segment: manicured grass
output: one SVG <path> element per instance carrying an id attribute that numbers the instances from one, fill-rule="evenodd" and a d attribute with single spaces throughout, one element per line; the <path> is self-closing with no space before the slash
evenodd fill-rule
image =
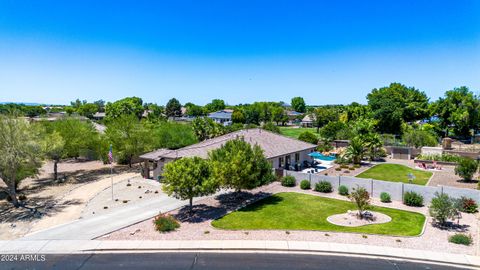
<path id="1" fill-rule="evenodd" d="M 408 176 L 409 173 L 411 173 L 416 177 L 412 184 L 422 185 L 426 185 L 432 174 L 431 172 L 413 169 L 409 167 L 403 165 L 395 164 L 379 164 L 367 170 L 356 176 L 360 178 L 368 178 L 387 181 L 409 183 Z"/>
<path id="2" fill-rule="evenodd" d="M 299 127 L 301 128 L 287 127 L 280 127 L 280 130 L 283 135 L 293 138 L 298 139 L 298 136 L 305 131 L 310 131 L 318 136 L 318 135 L 316 132 L 316 128 L 305 128 Z"/>
<path id="3" fill-rule="evenodd" d="M 290 192 L 285 193 L 278 193 L 225 216 L 211 223 L 215 228 L 234 230 L 256 230 L 263 229 L 286 230 L 318 230 L 325 231 L 348 232 L 401 236 L 415 236 L 421 233 L 425 220 L 425 216 L 419 213 L 417 213 L 381 207 L 372 207 L 370 210 L 383 213 L 391 217 L 392 221 L 387 223 L 368 225 L 357 227 L 345 227 L 332 224 L 327 221 L 327 217 L 336 214 L 346 213 L 347 211 L 356 209 L 352 202 L 316 196 Z"/>

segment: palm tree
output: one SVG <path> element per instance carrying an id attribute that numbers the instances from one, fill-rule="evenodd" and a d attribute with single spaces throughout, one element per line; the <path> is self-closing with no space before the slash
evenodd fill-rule
<path id="1" fill-rule="evenodd" d="M 349 145 L 346 150 L 346 156 L 352 160 L 354 164 L 360 164 L 365 152 L 364 143 L 360 138 L 356 137 L 351 140 Z"/>

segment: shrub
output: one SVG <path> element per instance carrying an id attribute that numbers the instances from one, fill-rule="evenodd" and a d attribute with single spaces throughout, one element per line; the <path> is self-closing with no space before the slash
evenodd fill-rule
<path id="1" fill-rule="evenodd" d="M 355 170 L 355 167 L 351 166 L 347 169 L 351 170 Z"/>
<path id="2" fill-rule="evenodd" d="M 478 210 L 478 205 L 475 200 L 463 196 L 459 199 L 458 200 L 458 207 L 459 211 L 467 213 L 476 213 Z"/>
<path id="3" fill-rule="evenodd" d="M 353 167 L 355 168 L 359 168 L 362 166 L 359 164 L 354 164 Z"/>
<path id="4" fill-rule="evenodd" d="M 437 191 L 434 198 L 432 198 L 430 207 L 429 208 L 429 212 L 435 222 L 441 225 L 445 225 L 448 219 L 451 219 L 455 217 L 457 213 L 457 211 L 455 207 L 454 200 L 450 198 L 447 194 L 439 194 Z"/>
<path id="5" fill-rule="evenodd" d="M 349 193 L 348 187 L 344 185 L 340 185 L 342 186 L 339 186 L 338 191 L 339 194 L 343 196 L 347 196 Z"/>
<path id="6" fill-rule="evenodd" d="M 287 175 L 289 176 L 287 176 L 283 177 L 281 181 L 281 185 L 287 187 L 294 187 L 296 183 L 295 177 Z"/>
<path id="7" fill-rule="evenodd" d="M 347 164 L 343 164 L 339 166 L 341 167 L 340 168 L 344 169 L 348 169 L 349 166 Z"/>
<path id="8" fill-rule="evenodd" d="M 370 204 L 370 196 L 368 192 L 365 188 L 357 186 L 357 188 L 353 188 L 353 190 L 349 196 L 350 200 L 356 205 L 359 213 L 359 218 L 363 218 L 364 211 L 369 208 Z"/>
<path id="9" fill-rule="evenodd" d="M 472 237 L 469 235 L 458 233 L 456 233 L 448 238 L 448 241 L 455 244 L 468 245 L 466 246 L 471 245 L 472 241 Z"/>
<path id="10" fill-rule="evenodd" d="M 23 201 L 27 200 L 27 196 L 23 194 L 19 195 L 18 199 L 21 201 Z"/>
<path id="11" fill-rule="evenodd" d="M 423 206 L 423 196 L 415 192 L 411 191 L 404 193 L 403 201 L 405 205 L 410 206 L 419 207 Z"/>
<path id="12" fill-rule="evenodd" d="M 385 203 L 389 203 L 391 202 L 391 198 L 390 194 L 386 192 L 383 192 L 380 194 L 380 198 L 381 202 Z"/>
<path id="13" fill-rule="evenodd" d="M 300 186 L 301 189 L 306 190 L 311 188 L 310 181 L 309 181 L 305 179 L 301 181 Z"/>
<path id="14" fill-rule="evenodd" d="M 455 174 L 460 176 L 461 177 L 466 181 L 471 181 L 473 178 L 474 173 L 477 171 L 478 167 L 478 163 L 477 161 L 470 158 L 462 158 L 458 163 L 455 168 Z"/>
<path id="15" fill-rule="evenodd" d="M 161 215 L 156 216 L 154 220 L 155 229 L 160 232 L 166 232 L 173 231 L 178 228 L 180 227 L 180 225 L 178 221 L 173 217 L 169 215 L 165 215 L 159 214 Z"/>
<path id="16" fill-rule="evenodd" d="M 338 167 L 334 169 L 337 171 L 341 171 L 341 169 L 342 168 Z"/>
<path id="17" fill-rule="evenodd" d="M 303 131 L 298 137 L 299 140 L 307 142 L 313 144 L 317 145 L 319 140 L 317 135 L 312 132 L 308 131 Z"/>
<path id="18" fill-rule="evenodd" d="M 317 183 L 316 184 L 314 190 L 316 191 L 325 193 L 329 193 L 333 191 L 331 183 L 327 181 L 321 181 Z"/>

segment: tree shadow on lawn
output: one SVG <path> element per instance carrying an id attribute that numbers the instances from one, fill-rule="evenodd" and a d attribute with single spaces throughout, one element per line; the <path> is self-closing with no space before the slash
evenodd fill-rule
<path id="1" fill-rule="evenodd" d="M 209 220 L 215 220 L 225 215 L 229 212 L 242 208 L 238 211 L 244 211 L 243 209 L 249 208 L 249 205 L 255 205 L 255 202 L 268 197 L 272 198 L 272 193 L 262 192 L 253 193 L 249 192 L 231 192 L 227 193 L 221 194 L 215 197 L 219 204 L 218 206 L 214 206 L 203 204 L 192 205 L 192 208 L 185 206 L 178 210 L 178 212 L 173 216 L 181 222 L 196 223 L 200 223 Z"/>
<path id="2" fill-rule="evenodd" d="M 22 203 L 24 204 L 16 209 L 10 202 L 4 202 L 0 203 L 0 221 L 3 222 L 31 221 L 47 216 L 52 216 L 60 212 L 64 211 L 64 209 L 71 205 L 77 205 L 83 202 L 79 200 L 71 200 L 65 201 L 61 204 L 57 201 L 51 196 L 45 197 L 36 197 L 29 199 Z"/>

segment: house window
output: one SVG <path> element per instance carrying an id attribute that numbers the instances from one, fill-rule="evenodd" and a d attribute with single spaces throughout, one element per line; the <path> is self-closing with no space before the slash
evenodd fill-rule
<path id="1" fill-rule="evenodd" d="M 284 158 L 283 157 L 279 157 L 279 168 L 282 168 L 284 165 Z"/>
<path id="2" fill-rule="evenodd" d="M 284 158 L 286 158 L 286 166 L 290 166 L 291 160 L 291 159 L 290 155 L 288 155 Z"/>
<path id="3" fill-rule="evenodd" d="M 295 162 L 298 163 L 300 159 L 300 154 L 299 153 L 295 153 Z"/>

